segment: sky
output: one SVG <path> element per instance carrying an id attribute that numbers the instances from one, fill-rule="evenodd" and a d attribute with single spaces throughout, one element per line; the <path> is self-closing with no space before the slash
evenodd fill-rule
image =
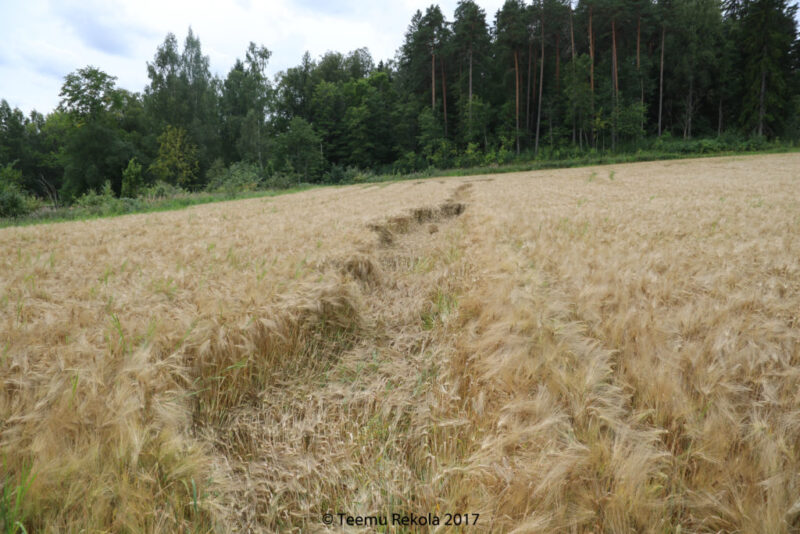
<path id="1" fill-rule="evenodd" d="M 361 0 L 110 0 L 0 0 L 0 97 L 27 114 L 34 109 L 45 114 L 57 107 L 64 76 L 89 64 L 117 77 L 117 86 L 140 93 L 148 82 L 146 66 L 168 32 L 174 32 L 181 46 L 190 26 L 201 41 L 204 54 L 210 56 L 211 71 L 223 79 L 237 58 L 242 58 L 250 41 L 266 46 L 272 53 L 268 70 L 270 76 L 297 64 L 306 50 L 316 59 L 327 51 L 347 52 L 362 47 L 368 47 L 376 62 L 393 58 L 402 41 L 413 14 L 417 9 L 424 10 L 430 0 L 365 1 Z M 490 24 L 503 0 L 478 0 Z M 448 20 L 452 20 L 457 0 L 437 1 Z"/>

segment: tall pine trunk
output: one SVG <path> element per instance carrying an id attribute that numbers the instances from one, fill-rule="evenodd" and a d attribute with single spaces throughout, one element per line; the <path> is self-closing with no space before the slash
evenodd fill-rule
<path id="1" fill-rule="evenodd" d="M 556 91 L 558 92 L 560 89 L 560 51 L 559 36 L 560 35 L 556 34 L 556 44 L 555 42 L 556 48 Z"/>
<path id="2" fill-rule="evenodd" d="M 261 121 L 259 118 L 256 134 L 257 149 L 259 165 L 259 169 L 263 171 L 264 166 L 263 165 L 262 155 L 261 132 Z"/>
<path id="3" fill-rule="evenodd" d="M 516 151 L 518 156 L 520 152 L 519 125 L 520 97 L 520 92 L 519 87 L 520 83 L 519 66 L 519 53 L 517 49 L 514 52 L 515 76 L 515 103 L 516 135 Z"/>
<path id="4" fill-rule="evenodd" d="M 539 75 L 537 70 L 538 66 L 537 60 L 537 55 L 533 52 L 533 62 L 532 69 L 533 73 L 532 90 L 535 91 L 538 86 L 538 77 Z M 533 140 L 534 135 L 533 128 L 531 128 L 529 136 L 529 142 Z M 533 121 L 533 114 L 531 114 L 531 121 Z"/>
<path id="5" fill-rule="evenodd" d="M 575 58 L 575 44 L 573 24 L 573 14 L 571 4 L 570 6 L 570 13 L 569 17 L 570 29 L 571 51 L 571 59 L 574 60 Z"/>
<path id="6" fill-rule="evenodd" d="M 692 135 L 692 121 L 694 100 L 693 89 L 693 76 L 689 76 L 689 85 L 687 99 L 685 122 L 684 131 L 684 139 L 691 139 Z"/>
<path id="7" fill-rule="evenodd" d="M 616 146 L 616 133 L 618 110 L 618 77 L 617 58 L 616 41 L 615 18 L 612 18 L 612 77 L 613 89 L 612 93 L 613 97 L 613 109 L 612 132 L 612 150 L 615 150 Z"/>
<path id="8" fill-rule="evenodd" d="M 765 111 L 766 76 L 766 69 L 762 60 L 761 79 L 761 83 L 759 101 L 758 135 L 759 137 L 763 136 L 764 127 Z M 765 48 L 762 55 L 766 56 L 767 52 Z"/>
<path id="9" fill-rule="evenodd" d="M 473 124 L 472 117 L 472 85 L 473 63 L 473 53 L 471 47 L 468 52 L 469 64 L 469 83 L 468 96 L 469 96 L 468 105 L 469 134 L 470 140 L 472 140 L 472 128 Z"/>
<path id="10" fill-rule="evenodd" d="M 447 102 L 446 79 L 445 66 L 444 61 L 440 61 L 442 80 L 443 107 L 444 123 L 444 134 L 446 138 L 448 134 L 447 106 Z"/>
<path id="11" fill-rule="evenodd" d="M 664 67 L 664 58 L 665 36 L 665 26 L 662 25 L 661 47 L 660 62 L 659 94 L 659 102 L 658 125 L 658 136 L 662 136 L 662 121 L 663 99 L 663 89 Z"/>
<path id="12" fill-rule="evenodd" d="M 537 111 L 536 137 L 535 140 L 535 154 L 538 155 L 540 130 L 541 115 L 542 103 L 543 81 L 544 57 L 544 22 L 542 17 L 541 26 L 542 26 L 541 37 L 541 55 L 540 62 L 539 85 L 539 89 Z"/>
<path id="13" fill-rule="evenodd" d="M 527 90 L 526 91 L 526 120 L 525 122 L 526 132 L 528 136 L 528 144 L 530 141 L 530 122 L 531 112 L 530 108 L 531 98 L 531 81 L 532 59 L 532 39 L 529 39 L 528 58 Z"/>
<path id="14" fill-rule="evenodd" d="M 590 117 L 591 125 L 590 134 L 592 146 L 596 147 L 596 143 L 594 127 L 594 113 L 595 109 L 594 102 L 594 50 L 592 26 L 593 16 L 593 6 L 589 5 L 589 22 L 588 29 L 590 60 L 590 91 L 591 119 Z"/>
<path id="15" fill-rule="evenodd" d="M 574 74 L 575 72 L 575 42 L 574 38 L 573 17 L 572 7 L 570 3 L 569 21 L 570 27 L 571 57 L 572 70 L 573 76 L 573 80 L 575 80 Z M 576 126 L 575 109 L 573 106 L 572 113 L 572 141 L 574 145 L 576 134 Z M 579 142 L 580 144 L 580 137 Z"/>
<path id="16" fill-rule="evenodd" d="M 435 82 L 435 54 L 432 53 L 432 72 L 431 70 L 432 76 L 432 111 L 435 111 L 435 101 L 436 97 Z"/>
<path id="17" fill-rule="evenodd" d="M 637 19 L 637 34 L 636 63 L 637 73 L 641 72 L 640 71 L 640 46 L 641 24 L 641 15 L 639 15 Z"/>
<path id="18" fill-rule="evenodd" d="M 641 26 L 641 14 L 639 14 L 637 20 L 637 64 L 637 76 L 639 77 L 640 85 L 640 130 L 644 131 L 644 99 L 643 78 L 641 73 L 640 58 L 640 48 Z"/>

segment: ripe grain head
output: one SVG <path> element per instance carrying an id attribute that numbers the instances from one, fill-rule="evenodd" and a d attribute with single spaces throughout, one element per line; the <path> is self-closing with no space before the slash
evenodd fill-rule
<path id="1" fill-rule="evenodd" d="M 797 155 L 614 165 L 614 181 L 587 178 L 609 175 L 606 167 L 394 184 L 379 188 L 347 187 L 86 222 L 0 230 L 0 310 L 0 451 L 7 460 L 0 480 L 16 482 L 29 465 L 36 476 L 24 503 L 28 526 L 42 531 L 117 530 L 173 532 L 179 530 L 321 531 L 320 514 L 333 510 L 355 515 L 465 511 L 482 514 L 477 531 L 553 532 L 793 531 L 800 520 L 800 371 L 800 266 Z"/>

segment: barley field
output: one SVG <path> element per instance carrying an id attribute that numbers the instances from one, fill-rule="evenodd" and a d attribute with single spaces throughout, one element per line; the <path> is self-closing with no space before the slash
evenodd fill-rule
<path id="1" fill-rule="evenodd" d="M 800 153 L 644 163 L 317 189 L 297 194 L 199 206 L 179 211 L 0 230 L 0 524 L 5 532 L 226 532 L 563 532 L 567 533 L 706 532 L 785 533 L 800 531 Z M 440 525 L 392 525 L 392 514 L 440 517 Z M 470 527 L 444 524 L 446 514 L 469 514 Z M 388 516 L 390 525 L 345 523 Z"/>

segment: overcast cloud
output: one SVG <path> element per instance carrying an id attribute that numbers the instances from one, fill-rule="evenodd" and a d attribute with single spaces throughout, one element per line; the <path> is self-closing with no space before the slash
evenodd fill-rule
<path id="1" fill-rule="evenodd" d="M 430 4 L 417 0 L 399 0 L 384 3 L 355 0 L 235 0 L 227 2 L 204 0 L 124 0 L 108 1 L 86 0 L 0 0 L 0 97 L 27 113 L 34 109 L 46 113 L 57 106 L 64 75 L 87 65 L 93 65 L 118 78 L 117 85 L 132 91 L 142 91 L 147 82 L 146 65 L 168 32 L 174 32 L 182 44 L 190 25 L 201 41 L 204 54 L 210 56 L 212 72 L 223 78 L 237 57 L 242 58 L 250 40 L 265 46 L 273 52 L 268 71 L 271 75 L 299 63 L 304 51 L 309 51 L 314 59 L 329 50 L 347 52 L 362 47 L 368 47 L 376 62 L 394 57 L 414 12 Z M 491 23 L 503 0 L 478 0 Z M 439 2 L 448 20 L 452 19 L 457 0 Z"/>

